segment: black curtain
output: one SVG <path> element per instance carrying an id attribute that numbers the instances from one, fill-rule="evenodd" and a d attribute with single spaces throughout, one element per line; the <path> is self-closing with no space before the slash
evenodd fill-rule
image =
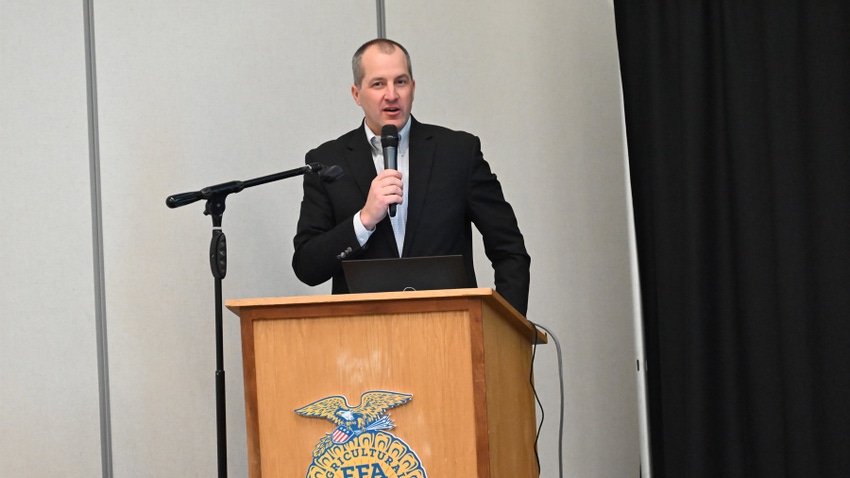
<path id="1" fill-rule="evenodd" d="M 623 85 L 642 292 L 650 405 L 651 448 L 654 477 L 850 477 L 850 1 L 614 0 Z"/>

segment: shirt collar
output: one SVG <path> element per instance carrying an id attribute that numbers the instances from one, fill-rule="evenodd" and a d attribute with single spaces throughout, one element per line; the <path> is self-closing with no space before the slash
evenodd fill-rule
<path id="1" fill-rule="evenodd" d="M 403 151 L 407 149 L 409 144 L 409 136 L 412 120 L 412 116 L 411 116 L 399 133 L 399 143 L 398 150 Z M 382 152 L 380 137 L 381 136 L 374 134 L 364 120 L 363 126 L 366 134 L 367 140 L 372 147 L 379 152 Z M 373 138 L 377 138 L 377 140 L 373 140 Z"/>

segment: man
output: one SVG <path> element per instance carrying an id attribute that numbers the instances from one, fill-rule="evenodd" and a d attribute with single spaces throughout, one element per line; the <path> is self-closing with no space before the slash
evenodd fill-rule
<path id="1" fill-rule="evenodd" d="M 408 51 L 398 43 L 385 39 L 377 39 L 360 46 L 353 58 L 354 85 L 350 88 L 354 101 L 364 110 L 365 118 L 360 127 L 307 153 L 306 161 L 340 166 L 346 173 L 342 179 L 329 183 L 322 182 L 312 174 L 304 177 L 304 193 L 294 245 L 293 268 L 298 278 L 309 285 L 317 285 L 333 278 L 332 293 L 348 293 L 341 265 L 342 259 L 365 259 L 463 254 L 471 288 L 476 285 L 473 263 L 471 223 L 482 233 L 486 254 L 494 268 L 496 290 L 523 315 L 527 310 L 530 260 L 512 208 L 504 199 L 500 184 L 483 158 L 479 139 L 472 135 L 418 122 L 411 115 L 415 86 Z M 384 169 L 380 137 L 382 126 L 393 124 L 399 129 L 398 170 Z M 397 213 L 391 218 L 387 211 L 390 204 L 396 204 Z"/>

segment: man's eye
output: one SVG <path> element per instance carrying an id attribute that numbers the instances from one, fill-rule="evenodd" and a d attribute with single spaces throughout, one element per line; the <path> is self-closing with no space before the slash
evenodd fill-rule
<path id="1" fill-rule="evenodd" d="M 384 84 L 381 82 L 374 82 L 373 84 L 372 82 L 372 87 L 380 87 Z"/>

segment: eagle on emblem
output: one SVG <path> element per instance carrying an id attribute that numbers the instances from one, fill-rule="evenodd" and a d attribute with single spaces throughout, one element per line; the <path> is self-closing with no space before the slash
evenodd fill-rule
<path id="1" fill-rule="evenodd" d="M 395 428 L 393 422 L 384 413 L 391 408 L 404 404 L 411 399 L 412 395 L 395 392 L 383 391 L 369 391 L 363 393 L 360 398 L 360 404 L 355 407 L 350 406 L 344 396 L 335 396 L 327 397 L 295 410 L 295 413 L 308 417 L 319 417 L 328 419 L 337 425 L 336 429 L 321 440 L 317 447 L 325 449 L 333 444 L 342 444 L 365 432 L 370 431 Z"/>

